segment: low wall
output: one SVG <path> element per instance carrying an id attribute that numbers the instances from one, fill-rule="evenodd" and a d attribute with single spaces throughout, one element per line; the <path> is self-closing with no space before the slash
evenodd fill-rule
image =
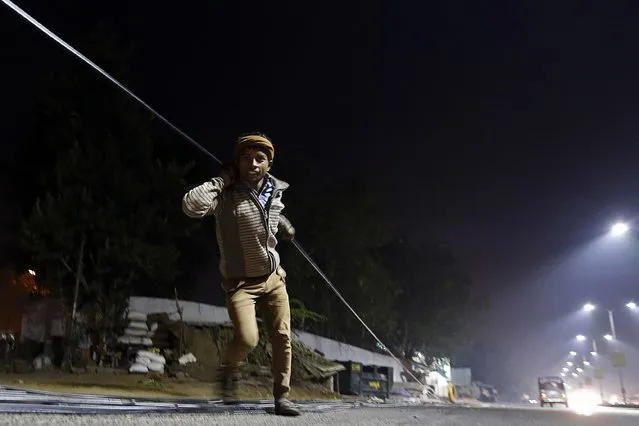
<path id="1" fill-rule="evenodd" d="M 393 382 L 402 382 L 401 375 L 403 368 L 400 363 L 390 356 L 380 354 L 351 345 L 320 336 L 305 332 L 299 331 L 294 331 L 294 337 L 309 347 L 322 353 L 324 357 L 330 360 L 343 361 L 355 361 L 363 364 L 384 366 L 393 368 Z"/>
<path id="2" fill-rule="evenodd" d="M 351 345 L 320 336 L 305 332 L 294 330 L 293 337 L 312 349 L 322 353 L 326 359 L 340 361 L 355 361 L 363 364 L 393 367 L 393 382 L 402 382 L 401 374 L 403 370 L 402 365 L 392 357 L 367 350 Z M 45 318 L 49 317 L 51 335 L 64 335 L 64 326 L 57 311 L 50 306 L 57 303 L 51 300 L 47 303 L 42 302 L 33 305 L 25 314 L 23 318 L 22 329 L 24 338 L 30 338 L 36 340 L 44 340 Z M 183 317 L 186 322 L 207 325 L 231 323 L 226 307 L 217 306 L 187 301 L 178 301 L 183 311 Z M 129 302 L 129 311 L 145 314 L 158 313 L 167 313 L 174 320 L 179 319 L 175 299 L 167 299 L 140 297 L 132 297 Z M 442 386 L 435 383 L 431 383 L 437 388 Z"/>
<path id="3" fill-rule="evenodd" d="M 354 361 L 366 364 L 393 367 L 394 382 L 402 382 L 400 374 L 404 369 L 396 360 L 389 356 L 376 353 L 354 346 L 309 333 L 294 330 L 293 336 L 310 348 L 320 352 L 329 360 L 346 361 Z M 184 320 L 191 323 L 212 324 L 222 324 L 230 322 L 227 309 L 223 307 L 191 302 L 178 301 L 183 310 Z M 175 300 L 140 297 L 131 297 L 128 310 L 146 314 L 163 312 L 174 316 L 177 311 Z"/>
<path id="4" fill-rule="evenodd" d="M 182 314 L 185 322 L 200 324 L 223 324 L 230 323 L 230 319 L 226 308 L 222 307 L 194 302 L 184 301 L 178 301 L 183 312 Z M 147 315 L 153 313 L 168 313 L 172 318 L 177 319 L 177 308 L 175 299 L 167 299 L 140 297 L 131 297 L 129 303 L 129 311 L 142 313 Z"/>

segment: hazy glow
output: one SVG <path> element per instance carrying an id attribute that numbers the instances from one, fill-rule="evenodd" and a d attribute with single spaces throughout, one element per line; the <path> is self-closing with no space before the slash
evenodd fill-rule
<path id="1" fill-rule="evenodd" d="M 585 305 L 584 303 L 583 310 L 587 311 L 585 312 L 590 312 L 595 310 L 596 308 L 596 306 L 594 304 L 590 303 L 586 303 Z"/>
<path id="2" fill-rule="evenodd" d="M 30 275 L 35 276 L 36 276 L 36 272 L 33 270 L 29 269 L 28 272 Z"/>
<path id="3" fill-rule="evenodd" d="M 585 361 L 582 363 L 586 366 L 590 366 L 590 362 L 589 361 Z"/>
<path id="4" fill-rule="evenodd" d="M 626 308 L 627 307 L 632 310 L 637 309 L 637 304 L 634 302 L 630 302 L 626 304 Z"/>
<path id="5" fill-rule="evenodd" d="M 623 222 L 619 222 L 615 224 L 614 224 L 611 229 L 611 235 L 616 236 L 621 236 L 627 233 L 630 229 L 629 225 Z"/>
<path id="6" fill-rule="evenodd" d="M 572 410 L 579 414 L 584 415 L 591 415 L 598 405 L 602 403 L 601 397 L 593 391 L 585 389 L 579 389 L 572 393 L 569 397 L 569 403 Z"/>
<path id="7" fill-rule="evenodd" d="M 576 356 L 577 354 L 578 353 L 574 351 L 570 351 L 569 354 L 572 356 Z"/>
<path id="8" fill-rule="evenodd" d="M 609 334 L 605 334 L 607 335 L 604 335 L 604 339 L 609 340 L 607 341 L 611 341 L 613 340 L 613 336 Z"/>
<path id="9" fill-rule="evenodd" d="M 587 338 L 583 335 L 577 335 L 576 338 L 578 341 L 585 341 L 586 339 Z"/>

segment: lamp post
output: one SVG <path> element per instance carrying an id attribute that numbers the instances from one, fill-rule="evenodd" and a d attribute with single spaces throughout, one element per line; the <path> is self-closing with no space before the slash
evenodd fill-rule
<path id="1" fill-rule="evenodd" d="M 608 318 L 610 330 L 611 333 L 604 336 L 605 340 L 618 344 L 613 309 L 608 309 Z M 627 398 L 623 374 L 622 366 L 618 364 L 617 368 L 621 392 L 624 404 L 627 404 Z M 616 224 L 611 231 L 612 235 L 616 236 L 621 235 L 628 231 L 629 227 L 626 225 L 620 226 L 624 224 Z M 596 309 L 596 305 L 589 303 L 583 305 L 583 310 L 590 313 Z M 630 309 L 636 308 L 636 304 L 634 302 L 630 302 L 625 305 Z M 593 352 L 597 352 L 594 339 L 593 340 Z M 615 231 L 615 227 L 619 228 Z"/>
<path id="2" fill-rule="evenodd" d="M 623 367 L 619 366 L 617 368 L 622 396 L 624 404 L 627 404 L 627 399 L 622 368 Z M 612 336 L 611 340 L 618 344 L 616 331 L 613 312 L 612 310 L 609 310 L 608 313 L 609 320 Z"/>

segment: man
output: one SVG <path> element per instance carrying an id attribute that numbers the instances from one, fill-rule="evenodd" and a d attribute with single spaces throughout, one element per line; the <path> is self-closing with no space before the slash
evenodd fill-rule
<path id="1" fill-rule="evenodd" d="M 275 153 L 273 145 L 266 136 L 259 134 L 250 134 L 237 139 L 233 164 L 223 168 L 218 176 L 189 191 L 183 198 L 183 212 L 190 217 L 201 218 L 211 215 L 215 216 L 217 240 L 221 256 L 220 267 L 223 278 L 223 287 L 227 294 L 228 312 L 234 326 L 235 334 L 227 353 L 223 381 L 224 400 L 229 403 L 235 401 L 237 388 L 234 377 L 250 351 L 258 345 L 258 331 L 256 317 L 256 302 L 265 312 L 265 322 L 272 345 L 272 368 L 274 379 L 273 393 L 275 402 L 275 412 L 280 415 L 295 416 L 301 414 L 291 401 L 287 399 L 290 389 L 291 359 L 292 353 L 290 335 L 290 307 L 285 281 L 286 274 L 280 265 L 280 257 L 276 250 L 277 238 L 291 241 L 295 234 L 294 226 L 280 213 L 283 209 L 282 193 L 290 185 L 269 175 Z"/>

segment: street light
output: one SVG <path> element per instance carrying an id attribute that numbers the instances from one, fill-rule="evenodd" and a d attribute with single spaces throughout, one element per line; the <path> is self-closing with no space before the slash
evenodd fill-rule
<path id="1" fill-rule="evenodd" d="M 573 351 L 571 351 L 569 352 L 570 356 L 574 356 L 573 357 L 577 355 L 577 352 Z"/>
<path id="2" fill-rule="evenodd" d="M 30 269 L 29 268 L 28 272 L 30 275 L 35 276 L 36 276 L 36 272 L 34 270 Z"/>
<path id="3" fill-rule="evenodd" d="M 605 336 L 604 334 L 604 339 L 608 341 L 610 341 L 614 340 L 614 337 L 612 335 L 608 334 L 606 334 Z"/>
<path id="4" fill-rule="evenodd" d="M 590 303 L 585 303 L 583 306 L 583 310 L 587 312 L 595 311 L 596 307 L 594 304 Z"/>
<path id="5" fill-rule="evenodd" d="M 586 340 L 586 337 L 583 335 L 577 335 L 576 337 L 577 341 L 578 341 L 582 342 Z"/>
<path id="6" fill-rule="evenodd" d="M 626 307 L 632 310 L 636 310 L 638 307 L 636 303 L 632 301 L 626 304 Z"/>
<path id="7" fill-rule="evenodd" d="M 623 222 L 617 222 L 611 227 L 611 231 L 610 232 L 612 236 L 617 237 L 621 236 L 625 234 L 629 231 L 630 228 L 628 224 Z"/>

